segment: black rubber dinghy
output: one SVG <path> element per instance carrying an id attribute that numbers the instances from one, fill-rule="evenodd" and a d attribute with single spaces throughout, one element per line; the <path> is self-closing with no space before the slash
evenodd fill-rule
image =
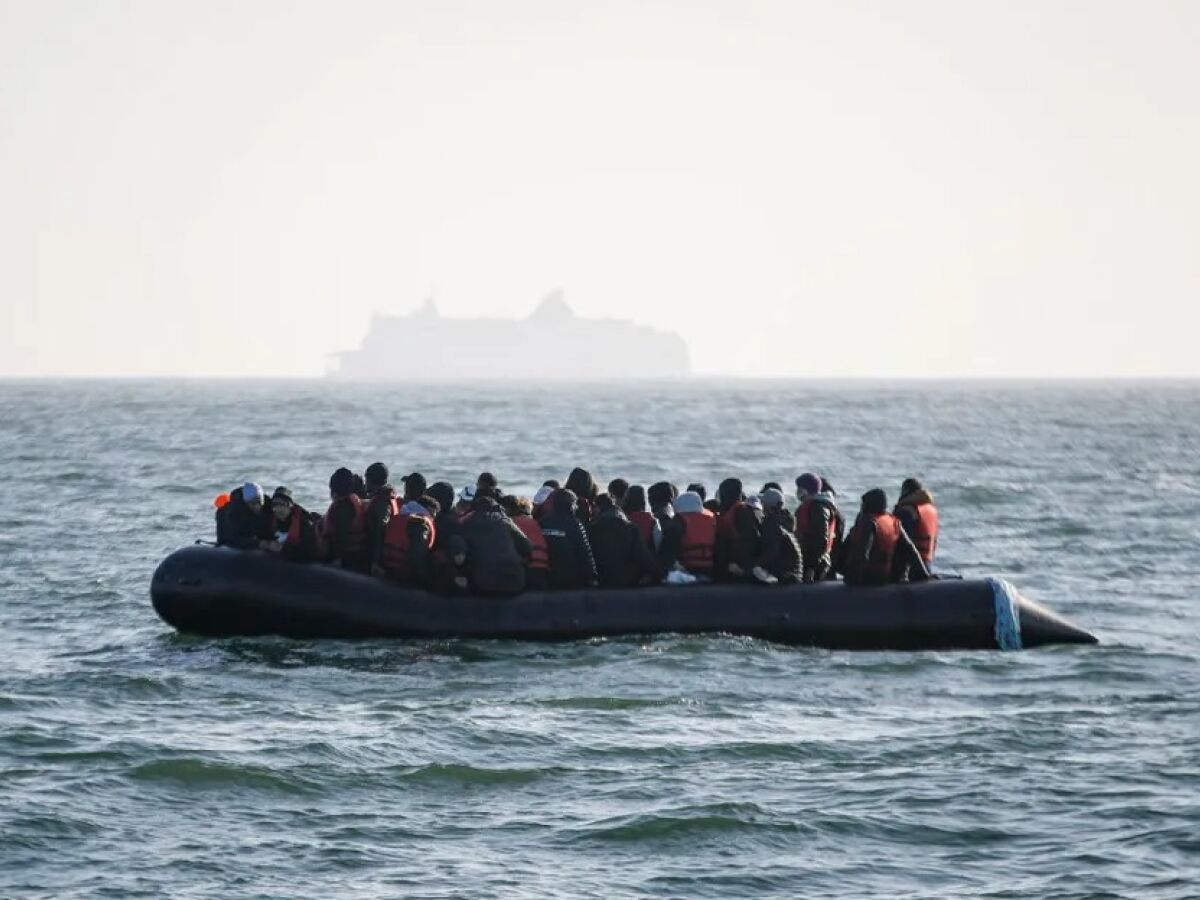
<path id="1" fill-rule="evenodd" d="M 562 641 L 595 637 L 668 633 L 745 635 L 786 644 L 855 650 L 1016 649 L 1053 644 L 1091 644 L 1097 638 L 1018 594 L 1007 582 L 998 579 L 950 580 L 876 587 L 854 587 L 834 582 L 813 585 L 767 586 L 744 584 L 657 586 L 632 589 L 531 592 L 504 598 L 436 594 L 328 566 L 290 563 L 262 552 L 194 545 L 174 552 L 161 563 L 152 578 L 151 597 L 159 617 L 182 633 L 221 637 L 271 635 L 299 638 L 454 638 Z"/>

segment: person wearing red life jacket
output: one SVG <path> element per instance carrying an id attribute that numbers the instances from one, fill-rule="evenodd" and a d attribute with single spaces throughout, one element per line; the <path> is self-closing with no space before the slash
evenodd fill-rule
<path id="1" fill-rule="evenodd" d="M 917 478 L 907 478 L 902 485 L 900 498 L 893 512 L 915 545 L 927 568 L 931 566 L 936 554 L 939 530 L 939 515 L 932 496 Z"/>
<path id="2" fill-rule="evenodd" d="M 710 580 L 714 577 L 718 519 L 713 512 L 705 508 L 701 496 L 693 491 L 684 491 L 671 502 L 673 513 L 664 529 L 664 540 L 659 558 L 670 569 L 680 569 L 700 580 Z"/>
<path id="3" fill-rule="evenodd" d="M 386 526 L 382 548 L 381 567 L 386 577 L 403 583 L 428 587 L 434 582 L 432 554 L 436 536 L 436 518 L 441 506 L 434 497 L 422 495 L 415 499 L 405 499 Z M 418 481 L 409 476 L 406 486 L 406 496 L 411 492 L 409 485 L 424 487 L 423 478 Z"/>
<path id="4" fill-rule="evenodd" d="M 297 562 L 314 562 L 321 558 L 322 552 L 317 526 L 313 520 L 314 516 L 295 502 L 291 490 L 279 485 L 272 494 L 270 506 L 273 540 L 263 545 L 263 549 L 281 554 L 282 558 Z"/>
<path id="5" fill-rule="evenodd" d="M 624 513 L 629 520 L 638 527 L 642 540 L 650 551 L 657 554 L 662 542 L 662 530 L 657 518 L 648 508 L 646 489 L 640 485 L 631 485 L 627 490 L 621 506 Z"/>
<path id="6" fill-rule="evenodd" d="M 382 562 L 384 536 L 391 519 L 399 513 L 399 504 L 395 490 L 389 482 L 389 470 L 383 462 L 375 462 L 368 466 L 364 474 L 367 499 L 364 510 L 366 519 L 368 566 L 370 573 L 380 577 L 385 574 Z"/>
<path id="7" fill-rule="evenodd" d="M 919 553 L 897 518 L 889 513 L 886 492 L 876 487 L 863 495 L 860 513 L 846 540 L 844 577 L 847 584 L 876 585 L 907 581 L 918 581 L 928 579 L 929 575 Z"/>
<path id="8" fill-rule="evenodd" d="M 742 482 L 736 478 L 727 478 L 718 485 L 717 496 L 720 511 L 717 524 L 714 576 L 718 581 L 735 581 L 754 580 L 772 584 L 777 580 L 756 564 L 761 552 L 762 526 L 762 509 L 760 501 L 748 502 L 743 490 Z"/>
<path id="9" fill-rule="evenodd" d="M 576 515 L 585 525 L 590 522 L 594 511 L 594 504 L 600 492 L 598 484 L 590 472 L 584 469 L 577 467 L 570 472 L 563 489 L 573 492 L 576 497 L 576 504 L 575 509 Z"/>
<path id="10" fill-rule="evenodd" d="M 804 565 L 803 580 L 807 583 L 825 580 L 834 573 L 835 559 L 841 539 L 839 528 L 840 517 L 833 494 L 824 490 L 824 480 L 812 473 L 805 473 L 796 478 L 797 495 L 799 502 L 795 516 L 795 535 L 800 546 Z"/>
<path id="11" fill-rule="evenodd" d="M 550 559 L 547 541 L 539 523 L 532 515 L 532 503 L 528 498 L 509 495 L 504 495 L 501 500 L 501 506 L 512 521 L 523 532 L 530 542 L 531 550 L 529 557 L 526 561 L 526 589 L 531 590 L 545 590 L 548 586 L 548 575 L 550 567 Z"/>
<path id="12" fill-rule="evenodd" d="M 321 538 L 325 547 L 325 557 L 331 564 L 357 571 L 368 571 L 368 559 L 365 505 L 354 489 L 354 475 L 349 469 L 339 468 L 331 477 L 329 482 L 331 503 L 321 523 Z"/>

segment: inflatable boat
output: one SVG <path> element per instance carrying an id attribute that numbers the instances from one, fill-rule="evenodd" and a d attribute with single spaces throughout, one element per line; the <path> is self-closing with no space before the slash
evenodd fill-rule
<path id="1" fill-rule="evenodd" d="M 552 641 L 658 633 L 743 635 L 786 644 L 853 650 L 1018 649 L 1054 644 L 1095 644 L 1096 637 L 1023 597 L 1001 579 L 945 580 L 871 587 L 830 582 L 808 585 L 774 586 L 747 584 L 662 585 L 625 590 L 531 591 L 507 598 L 438 594 L 327 566 L 290 563 L 267 553 L 195 545 L 174 552 L 158 566 L 151 583 L 151 598 L 158 616 L 180 632 L 215 637 L 273 635 L 298 638 L 452 638 Z"/>

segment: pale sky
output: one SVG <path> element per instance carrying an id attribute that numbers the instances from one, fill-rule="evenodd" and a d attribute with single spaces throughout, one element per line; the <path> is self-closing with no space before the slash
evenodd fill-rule
<path id="1" fill-rule="evenodd" d="M 445 314 L 520 316 L 557 285 L 581 315 L 628 318 L 683 334 L 701 374 L 790 376 L 1200 375 L 1200 2 L 853 2 L 645 0 L 634 2 L 59 2 L 0 0 L 0 375 L 319 375 L 329 352 L 357 347 L 372 311 L 407 312 L 434 290 Z"/>

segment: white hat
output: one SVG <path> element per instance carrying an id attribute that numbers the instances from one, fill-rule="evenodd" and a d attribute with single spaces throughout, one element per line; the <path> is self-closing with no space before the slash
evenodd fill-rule
<path id="1" fill-rule="evenodd" d="M 245 482 L 242 487 L 242 497 L 244 502 L 249 503 L 256 499 L 263 499 L 264 495 L 263 489 L 259 484 L 252 482 Z"/>
<path id="2" fill-rule="evenodd" d="M 476 491 L 475 486 L 465 486 L 459 491 L 458 498 L 460 502 L 471 503 L 475 499 Z"/>
<path id="3" fill-rule="evenodd" d="M 536 492 L 532 499 L 532 504 L 536 506 L 541 506 L 548 500 L 555 490 L 552 486 L 544 485 Z"/>

